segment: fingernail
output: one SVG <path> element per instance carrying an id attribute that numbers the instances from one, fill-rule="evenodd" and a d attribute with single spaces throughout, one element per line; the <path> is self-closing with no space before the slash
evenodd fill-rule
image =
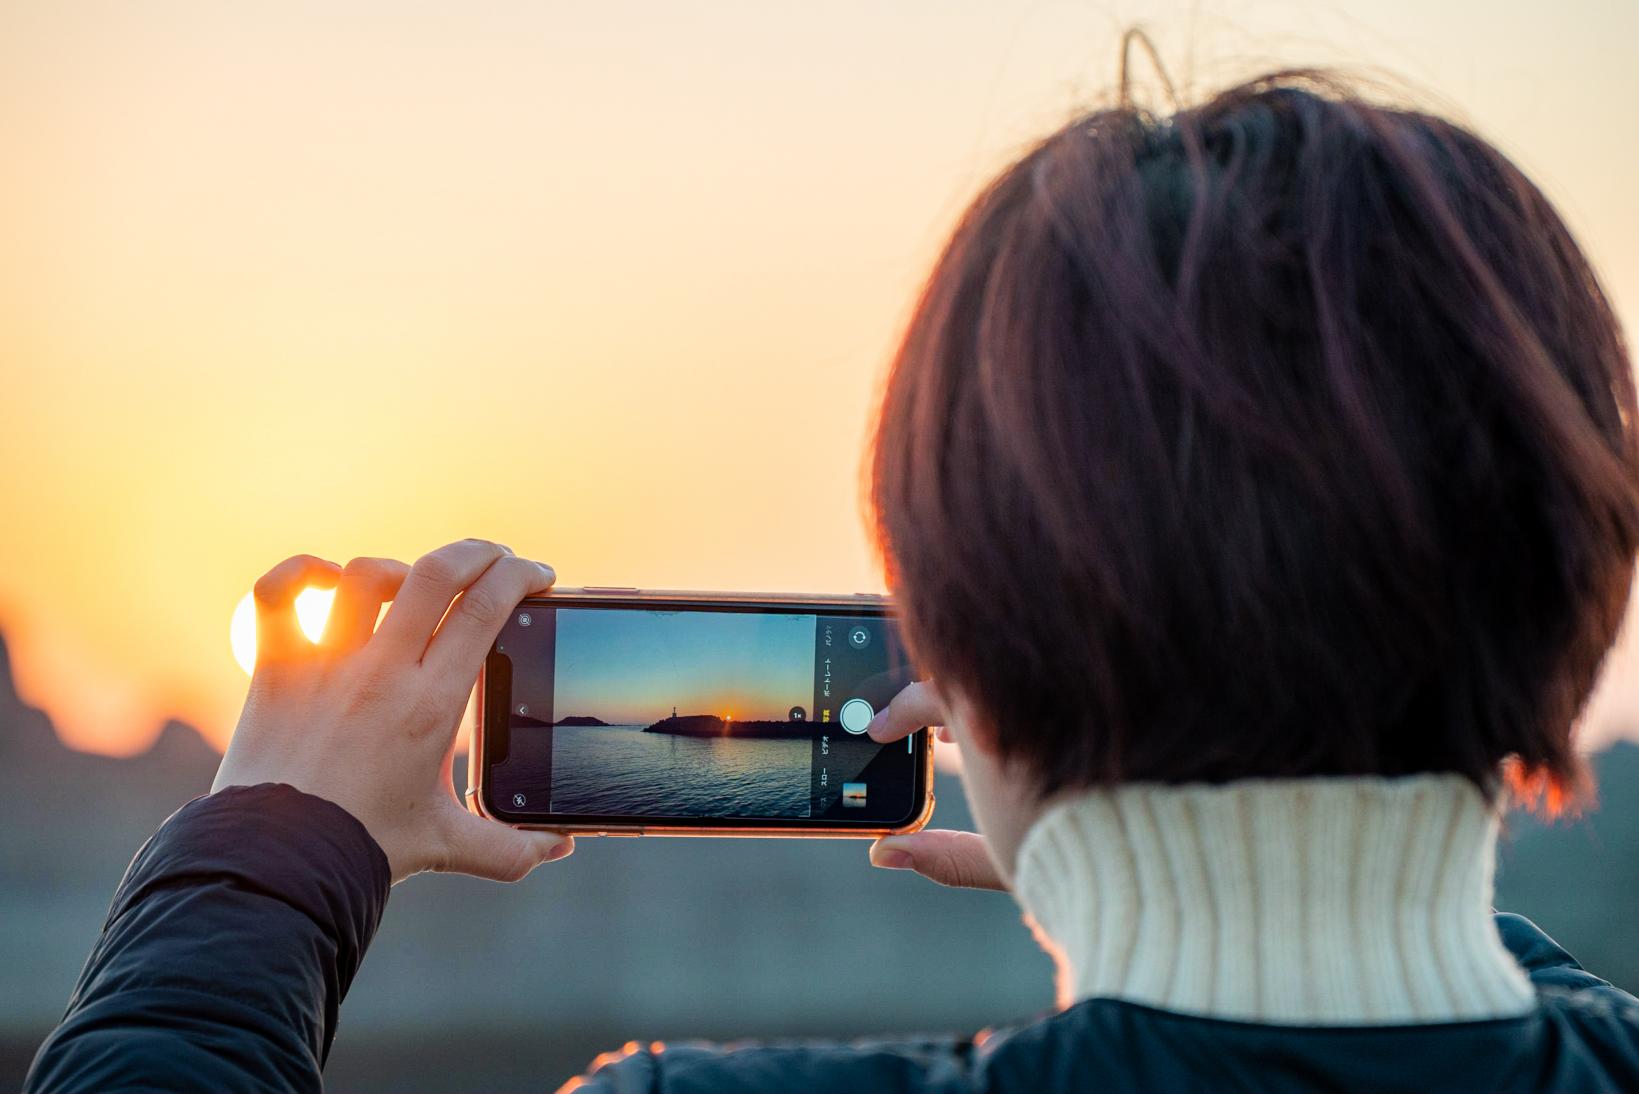
<path id="1" fill-rule="evenodd" d="M 885 712 L 878 712 L 868 723 L 866 729 L 866 735 L 874 740 L 880 732 L 886 720 Z"/>
<path id="2" fill-rule="evenodd" d="M 552 848 L 543 859 L 543 863 L 547 863 L 557 861 L 566 857 L 574 851 L 574 840 L 565 838 Z"/>
<path id="3" fill-rule="evenodd" d="M 890 848 L 872 851 L 871 860 L 873 866 L 888 869 L 912 869 L 914 864 L 911 856 L 906 851 Z"/>

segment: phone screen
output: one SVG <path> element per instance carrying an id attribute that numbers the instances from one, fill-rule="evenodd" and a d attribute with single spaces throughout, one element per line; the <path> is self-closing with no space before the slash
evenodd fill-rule
<path id="1" fill-rule="evenodd" d="M 527 601 L 514 613 L 493 649 L 486 687 L 486 757 L 489 806 L 503 819 L 541 822 L 545 817 L 574 822 L 673 822 L 690 825 L 755 823 L 778 827 L 886 827 L 907 822 L 918 812 L 923 791 L 918 778 L 925 734 L 881 746 L 865 735 L 866 724 L 914 678 L 891 617 L 864 609 L 800 610 L 739 606 L 628 606 Z M 505 712 L 495 687 L 505 679 Z M 492 732 L 504 716 L 505 733 Z"/>

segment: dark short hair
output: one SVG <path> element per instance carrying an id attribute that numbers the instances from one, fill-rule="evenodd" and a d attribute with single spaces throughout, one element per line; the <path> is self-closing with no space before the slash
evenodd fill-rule
<path id="1" fill-rule="evenodd" d="M 1129 781 L 1218 782 L 1236 778 L 1457 772 L 1494 795 L 1507 764 L 1552 793 L 1576 788 L 1582 772 L 1570 732 L 1623 617 L 1639 534 L 1634 386 L 1619 326 L 1588 262 L 1545 196 L 1500 151 L 1450 120 L 1369 101 L 1333 76 L 1308 72 L 1269 75 L 1162 118 L 1124 103 L 1077 117 L 1002 173 L 967 211 L 920 297 L 890 375 L 875 439 L 872 490 L 878 542 L 918 666 L 957 689 L 993 728 L 1002 758 L 1023 762 L 1044 791 Z"/>

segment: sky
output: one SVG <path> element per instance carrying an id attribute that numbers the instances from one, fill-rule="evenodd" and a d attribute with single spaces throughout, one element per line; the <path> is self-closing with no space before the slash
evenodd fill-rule
<path id="1" fill-rule="evenodd" d="M 513 698 L 551 699 L 551 719 L 590 715 L 614 724 L 649 724 L 676 711 L 679 715 L 710 714 L 742 720 L 785 720 L 793 706 L 811 707 L 815 680 L 816 617 L 801 614 L 626 611 L 556 609 L 555 657 L 513 656 Z M 512 626 L 503 636 L 505 645 L 537 635 Z"/>
<path id="2" fill-rule="evenodd" d="M 488 536 L 555 565 L 564 584 L 847 592 L 882 588 L 861 517 L 860 451 L 887 360 L 921 279 L 966 201 L 1028 142 L 1096 100 L 1114 79 L 1120 30 L 1143 22 L 1186 92 L 1280 64 L 1341 63 L 1394 77 L 1496 141 L 1547 189 L 1588 249 L 1630 330 L 1639 318 L 1639 151 L 1630 114 L 1639 97 L 1639 5 L 1626 0 L 1451 2 L 1060 2 L 603 3 L 296 0 L 260 6 L 195 0 L 0 0 L 0 618 L 24 697 L 48 710 L 69 744 L 120 754 L 143 748 L 170 716 L 193 722 L 219 747 L 231 732 L 246 681 L 227 643 L 232 610 L 260 573 L 289 554 L 414 556 L 462 535 Z M 1639 724 L 1639 658 L 1630 646 L 1616 659 L 1584 727 L 1591 742 Z"/>

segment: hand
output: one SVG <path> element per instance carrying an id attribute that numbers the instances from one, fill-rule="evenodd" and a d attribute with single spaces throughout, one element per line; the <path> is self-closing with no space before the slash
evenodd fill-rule
<path id="1" fill-rule="evenodd" d="M 552 586 L 554 571 L 486 541 L 464 540 L 433 551 L 411 566 L 388 559 L 356 558 L 345 569 L 308 555 L 286 559 L 256 583 L 257 660 L 243 712 L 212 788 L 274 782 L 330 800 L 361 821 L 388 857 L 394 883 L 425 870 L 455 872 L 508 881 L 520 879 L 537 865 L 571 854 L 574 840 L 556 833 L 520 831 L 470 814 L 457 802 L 451 784 L 454 738 L 488 648 L 519 601 Z M 294 608 L 295 596 L 309 585 L 338 589 L 322 639 L 312 644 L 299 630 Z M 377 630 L 381 606 L 390 600 L 393 604 Z"/>
<path id="2" fill-rule="evenodd" d="M 947 830 L 927 830 L 877 840 L 870 849 L 871 864 L 887 869 L 909 869 L 940 884 L 953 887 L 1001 890 L 1007 889 L 996 869 L 982 834 Z M 914 682 L 901 691 L 885 710 L 878 712 L 866 729 L 869 736 L 882 744 L 897 741 L 925 726 L 939 726 L 936 735 L 941 742 L 950 743 L 945 702 L 932 681 Z"/>

